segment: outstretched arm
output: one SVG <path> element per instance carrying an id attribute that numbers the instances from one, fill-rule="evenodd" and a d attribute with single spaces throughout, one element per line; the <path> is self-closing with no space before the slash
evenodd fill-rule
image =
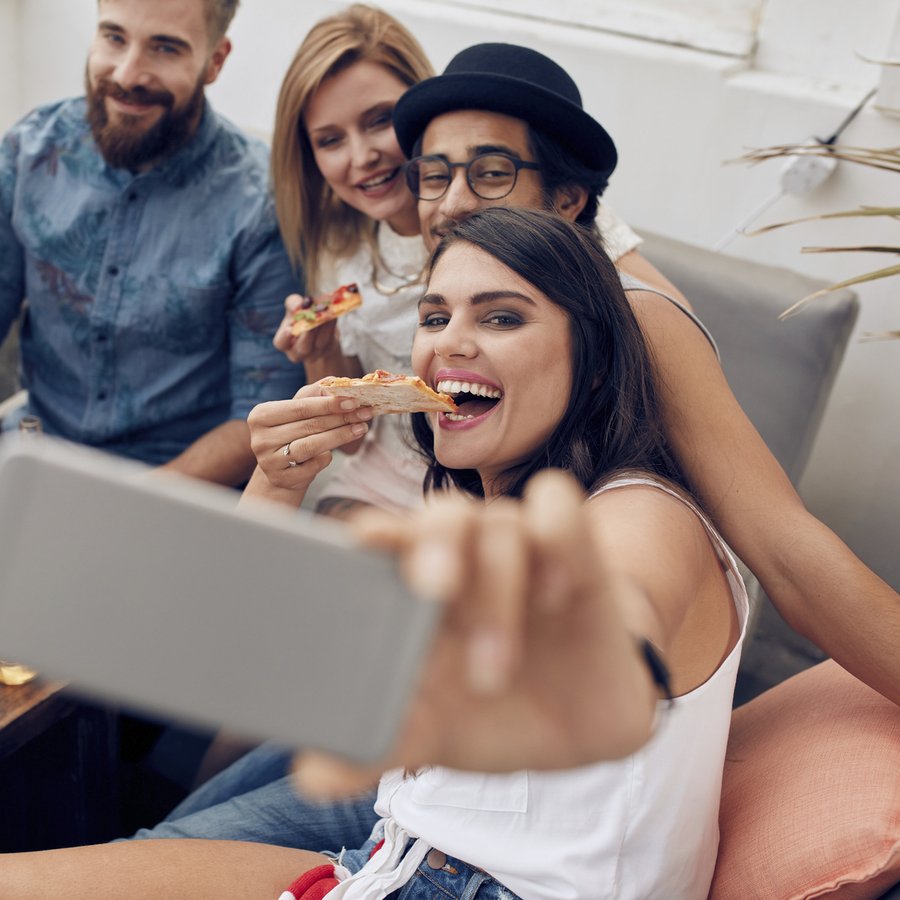
<path id="1" fill-rule="evenodd" d="M 792 627 L 818 645 L 846 669 L 896 703 L 900 703 L 900 595 L 864 565 L 836 535 L 807 510 L 785 474 L 737 402 L 705 337 L 680 311 L 650 294 L 629 294 L 653 354 L 661 388 L 669 437 L 684 469 L 703 504 L 730 545 L 754 573 L 779 612 Z"/>
<path id="2" fill-rule="evenodd" d="M 561 768 L 630 755 L 651 736 L 659 693 L 643 656 L 641 640 L 649 637 L 669 659 L 674 691 L 689 691 L 711 675 L 737 638 L 736 613 L 721 568 L 697 516 L 681 502 L 652 487 L 614 489 L 585 504 L 582 488 L 561 472 L 544 472 L 532 479 L 522 502 L 499 498 L 484 506 L 455 497 L 436 498 L 421 514 L 400 519 L 372 509 L 361 515 L 354 525 L 366 542 L 398 554 L 402 571 L 418 593 L 445 602 L 444 615 L 420 685 L 392 757 L 364 772 L 322 756 L 301 757 L 297 774 L 306 792 L 352 791 L 375 779 L 383 768 L 440 764 L 463 769 L 504 772 L 524 768 Z"/>

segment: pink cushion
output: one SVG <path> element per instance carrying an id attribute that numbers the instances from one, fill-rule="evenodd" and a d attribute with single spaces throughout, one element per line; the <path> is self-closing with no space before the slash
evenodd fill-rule
<path id="1" fill-rule="evenodd" d="M 721 840 L 710 900 L 732 900 L 828 897 L 843 900 L 877 897 L 900 880 L 900 709 L 829 660 L 801 673 L 770 690 L 734 712 L 725 767 L 720 815 Z"/>

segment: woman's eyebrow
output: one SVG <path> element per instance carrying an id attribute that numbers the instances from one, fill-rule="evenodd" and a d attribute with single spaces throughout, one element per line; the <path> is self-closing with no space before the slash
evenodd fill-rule
<path id="1" fill-rule="evenodd" d="M 528 296 L 520 292 L 512 290 L 495 290 L 478 292 L 470 297 L 469 302 L 473 305 L 479 305 L 504 300 L 519 300 L 533 306 L 537 305 L 534 300 Z M 446 301 L 443 295 L 435 293 L 430 293 L 423 296 L 418 303 L 419 309 L 424 305 L 446 306 Z"/>
<path id="2" fill-rule="evenodd" d="M 430 305 L 445 306 L 446 304 L 445 298 L 441 294 L 435 293 L 427 293 L 420 298 L 417 305 L 419 309 L 424 305 Z"/>
<path id="3" fill-rule="evenodd" d="M 476 293 L 471 297 L 470 302 L 474 305 L 493 302 L 500 300 L 511 299 L 521 300 L 533 306 L 536 305 L 533 299 L 526 295 L 517 291 L 511 290 L 496 290 Z"/>

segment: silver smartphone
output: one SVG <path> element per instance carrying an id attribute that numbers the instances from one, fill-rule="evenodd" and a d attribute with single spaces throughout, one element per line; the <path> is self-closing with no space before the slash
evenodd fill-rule
<path id="1" fill-rule="evenodd" d="M 46 436 L 8 436 L 0 439 L 0 657 L 19 660 L 96 698 L 204 726 L 224 727 L 249 739 L 274 739 L 293 746 L 331 750 L 358 762 L 377 759 L 390 748 L 429 646 L 439 613 L 438 607 L 414 597 L 397 575 L 392 559 L 357 547 L 340 525 L 301 511 L 238 506 L 238 492 L 166 473 Z"/>

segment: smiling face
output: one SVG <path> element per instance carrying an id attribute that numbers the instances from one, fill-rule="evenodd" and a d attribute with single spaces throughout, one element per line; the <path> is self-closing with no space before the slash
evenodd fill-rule
<path id="1" fill-rule="evenodd" d="M 111 166 L 145 170 L 179 147 L 196 131 L 202 113 L 204 85 L 214 82 L 230 50 L 230 42 L 224 37 L 212 42 L 206 17 L 204 0 L 100 0 L 98 27 L 88 58 L 86 77 L 89 109 L 88 116 L 97 144 Z"/>
<path id="2" fill-rule="evenodd" d="M 408 87 L 383 65 L 361 60 L 325 79 L 308 102 L 303 118 L 316 163 L 323 177 L 339 198 L 353 208 L 378 221 L 387 221 L 399 234 L 410 235 L 418 233 L 419 227 L 415 201 L 405 184 L 401 170 L 405 158 L 397 142 L 391 118 L 394 105 Z"/>
<path id="3" fill-rule="evenodd" d="M 525 161 L 533 161 L 526 123 L 522 120 L 498 113 L 478 110 L 461 110 L 443 114 L 432 120 L 423 134 L 421 154 L 442 156 L 451 162 L 467 162 L 479 153 L 502 152 Z M 480 209 L 497 206 L 543 209 L 547 207 L 539 171 L 523 169 L 519 171 L 514 190 L 500 200 L 486 200 L 478 197 L 468 186 L 463 168 L 456 168 L 450 185 L 445 195 L 438 200 L 419 201 L 418 208 L 422 233 L 429 250 L 433 249 L 452 224 Z"/>
<path id="4" fill-rule="evenodd" d="M 461 241 L 448 248 L 438 260 L 419 308 L 419 324 L 413 348 L 413 370 L 434 388 L 453 394 L 459 405 L 459 415 L 435 414 L 432 418 L 435 458 L 448 469 L 478 469 L 487 497 L 502 490 L 500 475 L 532 454 L 553 432 L 567 408 L 572 386 L 571 338 L 568 315 L 536 288 L 486 252 Z"/>

